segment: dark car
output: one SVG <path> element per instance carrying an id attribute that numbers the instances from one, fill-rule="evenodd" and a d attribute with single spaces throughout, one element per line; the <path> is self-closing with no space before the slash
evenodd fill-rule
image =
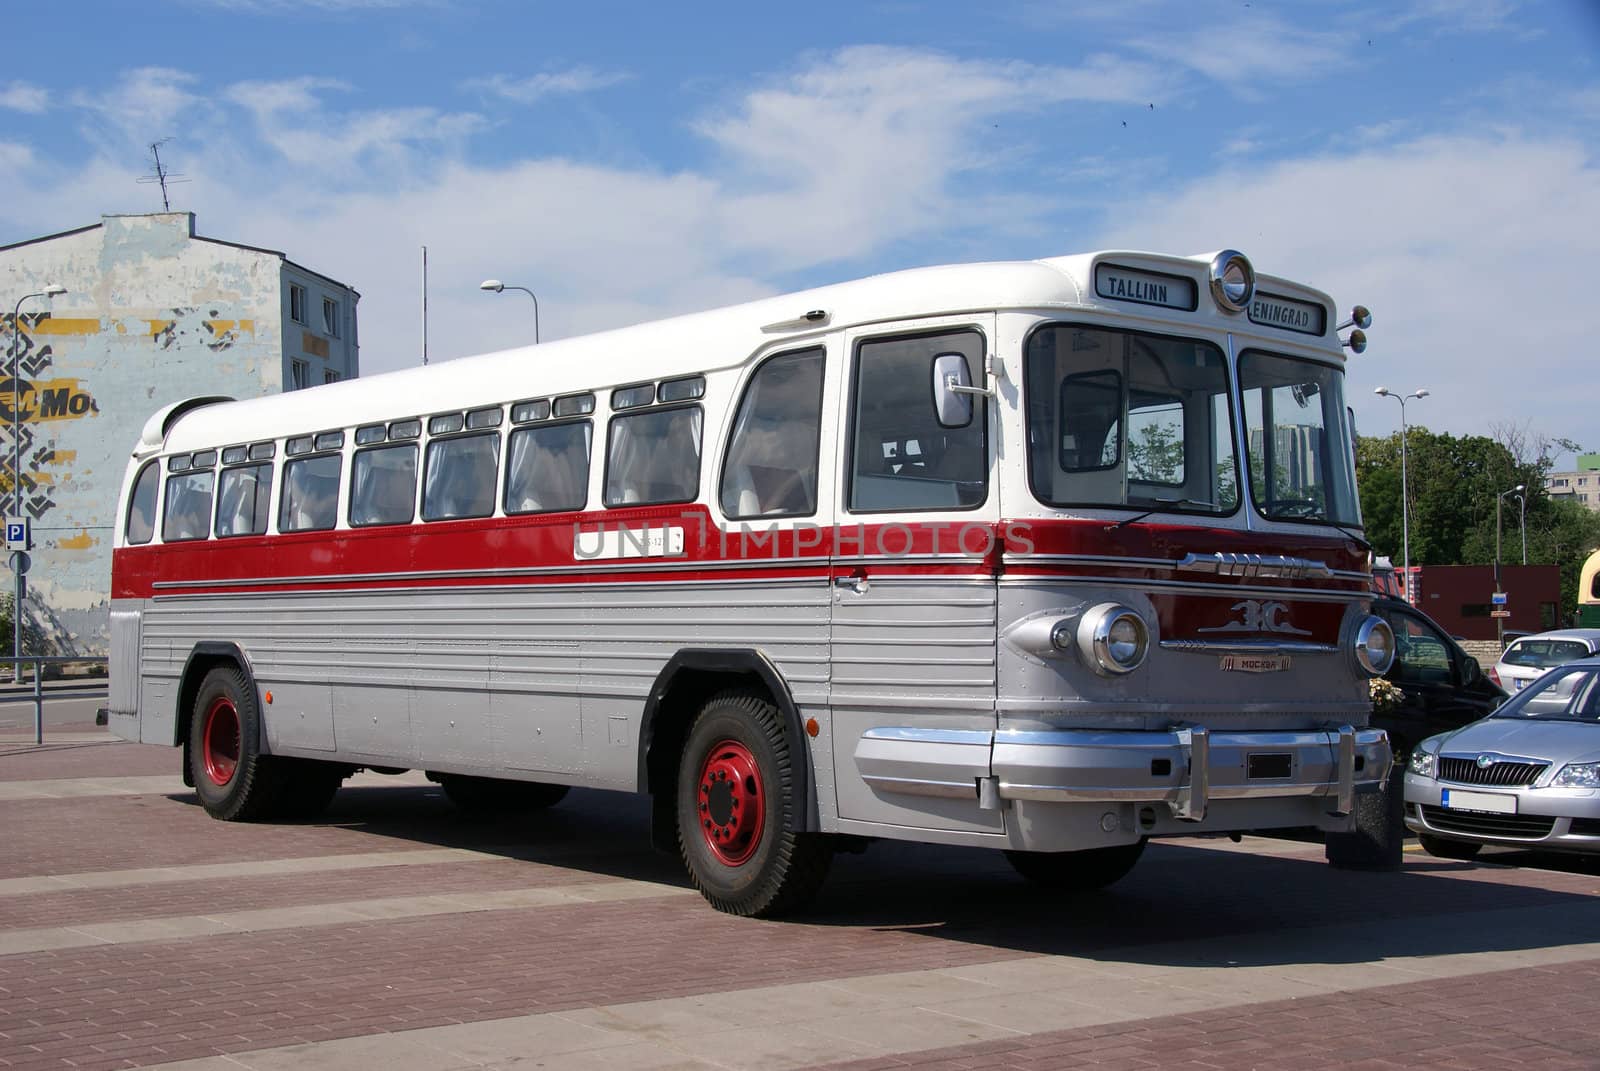
<path id="1" fill-rule="evenodd" d="M 1373 612 L 1384 618 L 1394 631 L 1396 648 L 1394 662 L 1384 677 L 1400 691 L 1398 704 L 1374 711 L 1370 724 L 1388 731 L 1398 767 L 1402 767 L 1412 747 L 1427 737 L 1461 727 L 1488 715 L 1506 699 L 1508 694 L 1490 679 L 1476 660 L 1419 609 L 1397 598 L 1374 598 Z"/>
<path id="2" fill-rule="evenodd" d="M 1491 714 L 1508 696 L 1488 677 L 1477 661 L 1425 614 L 1401 599 L 1381 596 L 1373 598 L 1372 611 L 1389 622 L 1395 636 L 1395 658 L 1384 679 L 1395 687 L 1394 702 L 1375 705 L 1369 723 L 1388 732 L 1395 760 L 1388 784 L 1378 792 L 1356 797 L 1356 828 L 1350 833 L 1328 835 L 1327 858 L 1335 866 L 1390 869 L 1400 866 L 1405 833 L 1403 814 L 1403 777 L 1411 751 L 1426 738 L 1470 724 Z"/>

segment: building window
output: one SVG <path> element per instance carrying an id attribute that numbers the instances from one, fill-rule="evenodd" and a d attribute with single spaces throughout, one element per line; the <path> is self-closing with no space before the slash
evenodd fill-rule
<path id="1" fill-rule="evenodd" d="M 339 306 L 335 300 L 324 298 L 323 303 L 323 317 L 325 333 L 333 337 L 339 337 Z"/>
<path id="2" fill-rule="evenodd" d="M 306 293 L 305 288 L 297 285 L 290 285 L 290 311 L 291 319 L 302 324 L 306 323 Z"/>
<path id="3" fill-rule="evenodd" d="M 331 370 L 326 370 L 324 374 L 324 382 L 330 384 L 340 381 L 340 375 L 337 371 Z"/>
<path id="4" fill-rule="evenodd" d="M 310 384 L 310 367 L 307 361 L 295 359 L 291 363 L 291 389 L 295 390 L 307 388 Z"/>

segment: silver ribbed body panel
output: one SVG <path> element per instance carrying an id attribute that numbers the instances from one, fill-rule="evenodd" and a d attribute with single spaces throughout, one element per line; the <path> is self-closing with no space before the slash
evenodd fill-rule
<path id="1" fill-rule="evenodd" d="M 244 650 L 260 688 L 274 694 L 264 713 L 272 751 L 411 767 L 550 772 L 570 781 L 608 787 L 635 788 L 639 721 L 651 686 L 667 661 L 682 647 L 759 648 L 778 666 L 801 706 L 827 703 L 829 603 L 824 579 L 786 581 L 672 582 L 396 589 L 367 592 L 285 593 L 159 598 L 144 604 L 140 653 L 146 722 L 173 705 L 178 679 L 196 642 L 224 640 Z"/>

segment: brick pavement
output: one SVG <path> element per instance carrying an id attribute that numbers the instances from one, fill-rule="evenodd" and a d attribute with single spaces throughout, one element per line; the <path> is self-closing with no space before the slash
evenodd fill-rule
<path id="1" fill-rule="evenodd" d="M 1413 856 L 1399 875 L 1348 874 L 1324 867 L 1319 845 L 1280 842 L 1154 847 L 1138 870 L 1109 894 L 1062 905 L 1022 884 L 995 853 L 890 843 L 841 859 L 814 913 L 784 924 L 732 919 L 685 895 L 679 865 L 646 849 L 647 805 L 634 797 L 579 791 L 557 810 L 515 822 L 467 822 L 430 788 L 381 785 L 343 792 L 325 822 L 292 827 L 214 823 L 184 793 L 0 802 L 0 878 L 252 862 L 248 876 L 144 883 L 0 895 L 0 934 L 41 926 L 205 916 L 250 907 L 300 907 L 381 898 L 618 882 L 656 884 L 664 894 L 616 903 L 556 904 L 0 955 L 0 1068 L 126 1067 L 235 1053 L 228 1066 L 434 1066 L 497 1066 L 579 1032 L 552 1067 L 609 1059 L 616 1066 L 752 1066 L 792 1066 L 877 1053 L 884 1066 L 1275 1066 L 1316 1068 L 1324 1053 L 1424 1067 L 1470 1066 L 1487 1051 L 1554 1068 L 1589 1044 L 1560 1031 L 1563 1019 L 1600 969 L 1585 942 L 1600 942 L 1600 881 L 1590 863 L 1543 870 L 1444 863 Z M 49 763 L 65 777 L 126 776 L 137 752 L 175 753 L 108 743 L 71 754 L 5 755 L 5 764 Z M 359 870 L 270 872 L 273 862 L 378 853 Z M 501 856 L 409 866 L 407 858 L 437 845 Z M 795 1020 L 783 1033 L 767 1029 L 769 992 Z M 1374 1033 L 1416 1046 L 1369 1051 L 1354 1043 Z M 1545 935 L 1527 920 L 1562 919 Z M 1490 1014 L 1494 1000 L 1520 1014 Z"/>
<path id="2" fill-rule="evenodd" d="M 828 1064 L 829 1071 L 1045 1071 L 1049 1069 L 1160 1069 L 1164 1071 L 1320 1071 L 1390 1071 L 1403 1067 L 1419 1071 L 1591 1071 L 1600 1065 L 1600 1024 L 1590 1016 L 1600 981 L 1600 960 L 1393 986 L 1303 1000 L 1273 1001 L 1212 1013 L 1167 1016 Z"/>

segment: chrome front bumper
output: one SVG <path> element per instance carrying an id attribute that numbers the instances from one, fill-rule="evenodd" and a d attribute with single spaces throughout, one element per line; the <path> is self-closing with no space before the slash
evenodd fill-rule
<path id="1" fill-rule="evenodd" d="M 1357 792 L 1374 791 L 1386 780 L 1393 757 L 1384 731 L 1343 726 L 1322 730 L 1270 732 L 1213 732 L 1199 726 L 1179 725 L 1165 731 L 1058 730 L 1003 732 L 893 728 L 871 729 L 859 739 L 854 756 L 860 776 L 878 792 L 977 799 L 986 808 L 1000 807 L 1008 800 L 1037 800 L 1050 802 L 1165 804 L 1176 819 L 1200 822 L 1211 800 L 1327 797 L 1329 814 L 1349 815 Z"/>

